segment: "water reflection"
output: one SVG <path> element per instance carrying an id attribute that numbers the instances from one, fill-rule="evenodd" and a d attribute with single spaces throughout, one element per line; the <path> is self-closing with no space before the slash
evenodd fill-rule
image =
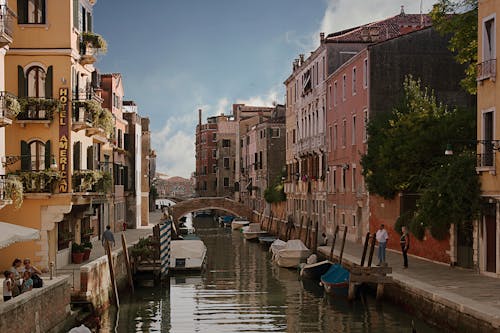
<path id="1" fill-rule="evenodd" d="M 163 286 L 137 288 L 135 295 L 121 296 L 121 306 L 119 311 L 116 332 L 309 332 L 410 332 L 411 317 L 390 304 L 379 304 L 371 297 L 365 297 L 355 302 L 348 302 L 344 299 L 332 298 L 325 295 L 317 282 L 299 280 L 298 273 L 294 270 L 280 268 L 271 264 L 268 252 L 258 244 L 245 241 L 240 233 L 219 227 L 211 218 L 196 218 L 194 222 L 197 232 L 208 248 L 208 259 L 207 270 L 201 275 L 173 276 L 167 285 Z M 109 313 L 103 320 L 103 331 L 112 331 L 114 326 L 113 313 Z M 438 332 L 420 322 L 416 322 L 417 332 Z"/>

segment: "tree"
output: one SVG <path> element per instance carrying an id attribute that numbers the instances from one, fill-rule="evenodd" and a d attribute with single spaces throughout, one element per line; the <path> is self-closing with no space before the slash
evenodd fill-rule
<path id="1" fill-rule="evenodd" d="M 477 90 L 477 82 L 476 84 L 477 71 L 476 67 L 477 61 L 477 34 L 478 28 L 477 24 L 478 18 L 478 0 L 440 0 L 434 5 L 430 15 L 435 29 L 443 35 L 451 35 L 449 46 L 450 51 L 455 52 L 455 58 L 458 63 L 466 65 L 465 74 L 465 78 L 461 81 L 461 85 L 471 94 L 475 95 Z"/>
<path id="2" fill-rule="evenodd" d="M 451 223 L 461 223 L 472 218 L 478 209 L 480 188 L 478 177 L 475 171 L 475 146 L 470 144 L 475 142 L 475 110 L 467 110 L 451 109 L 437 101 L 432 91 L 427 88 L 422 88 L 420 82 L 408 76 L 404 83 L 404 96 L 401 102 L 392 112 L 376 114 L 369 125 L 368 151 L 362 158 L 363 172 L 369 191 L 388 199 L 393 198 L 398 192 L 419 194 L 415 211 L 403 215 L 405 222 L 417 237 L 423 237 L 425 228 L 429 228 L 433 236 L 440 238 L 444 237 Z M 443 156 L 447 143 L 455 142 L 453 156 Z"/>

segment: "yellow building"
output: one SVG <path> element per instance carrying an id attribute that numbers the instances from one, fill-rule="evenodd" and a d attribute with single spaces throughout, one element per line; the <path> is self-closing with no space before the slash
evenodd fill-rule
<path id="1" fill-rule="evenodd" d="M 500 12 L 500 2 L 495 0 L 480 0 L 478 16 L 478 70 L 477 79 L 478 83 L 477 104 L 477 138 L 480 143 L 478 147 L 478 161 L 477 170 L 480 175 L 485 206 L 482 217 L 475 229 L 475 261 L 478 265 L 480 271 L 485 274 L 500 277 L 500 174 L 495 166 L 500 165 L 500 157 L 495 154 L 500 148 L 500 119 L 496 112 L 496 105 L 500 105 L 500 95 L 498 91 L 499 87 L 496 82 L 496 46 L 500 34 L 496 22 L 496 14 Z"/>
<path id="2" fill-rule="evenodd" d="M 6 174 L 16 174 L 23 183 L 24 191 L 24 200 L 20 209 L 9 205 L 0 211 L 0 220 L 40 230 L 41 238 L 37 241 L 16 244 L 0 251 L 0 268 L 7 268 L 15 257 L 30 257 L 35 264 L 45 268 L 53 261 L 59 268 L 70 262 L 71 251 L 68 245 L 95 239 L 109 222 L 112 211 L 110 196 L 113 149 L 109 142 L 114 123 L 113 114 L 101 107 L 102 99 L 100 95 L 99 76 L 93 65 L 99 50 L 104 51 L 106 44 L 100 36 L 92 32 L 92 11 L 95 0 L 17 0 L 10 5 L 18 20 L 13 26 L 14 40 L 5 57 L 5 90 L 18 96 L 20 110 L 12 124 L 6 127 L 6 144 L 3 162 Z"/>

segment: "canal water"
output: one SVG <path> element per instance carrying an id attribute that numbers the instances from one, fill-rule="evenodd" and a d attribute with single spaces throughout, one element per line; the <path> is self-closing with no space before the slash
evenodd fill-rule
<path id="1" fill-rule="evenodd" d="M 220 227 L 210 218 L 196 218 L 194 224 L 197 234 L 205 243 L 208 249 L 208 261 L 207 270 L 201 274 L 171 277 L 169 286 L 146 286 L 138 287 L 134 295 L 120 295 L 121 306 L 118 312 L 112 310 L 102 317 L 102 332 L 170 332 L 174 333 L 191 332 L 302 332 L 310 333 L 319 332 L 386 332 L 411 332 L 411 322 L 414 321 L 417 332 L 433 333 L 439 331 L 414 318 L 397 307 L 387 303 L 377 303 L 372 295 L 367 295 L 353 302 L 325 295 L 317 283 L 300 281 L 297 270 L 280 268 L 272 264 L 268 252 L 259 244 L 246 241 L 239 232 Z"/>

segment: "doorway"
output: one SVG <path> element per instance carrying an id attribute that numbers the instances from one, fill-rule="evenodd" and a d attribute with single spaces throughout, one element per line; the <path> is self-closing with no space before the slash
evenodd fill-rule
<path id="1" fill-rule="evenodd" d="M 496 273 L 496 216 L 487 215 L 485 216 L 486 250 L 486 271 L 489 272 Z"/>
<path id="2" fill-rule="evenodd" d="M 461 267 L 468 268 L 473 268 L 473 226 L 472 222 L 466 222 L 457 226 L 457 265 Z"/>

